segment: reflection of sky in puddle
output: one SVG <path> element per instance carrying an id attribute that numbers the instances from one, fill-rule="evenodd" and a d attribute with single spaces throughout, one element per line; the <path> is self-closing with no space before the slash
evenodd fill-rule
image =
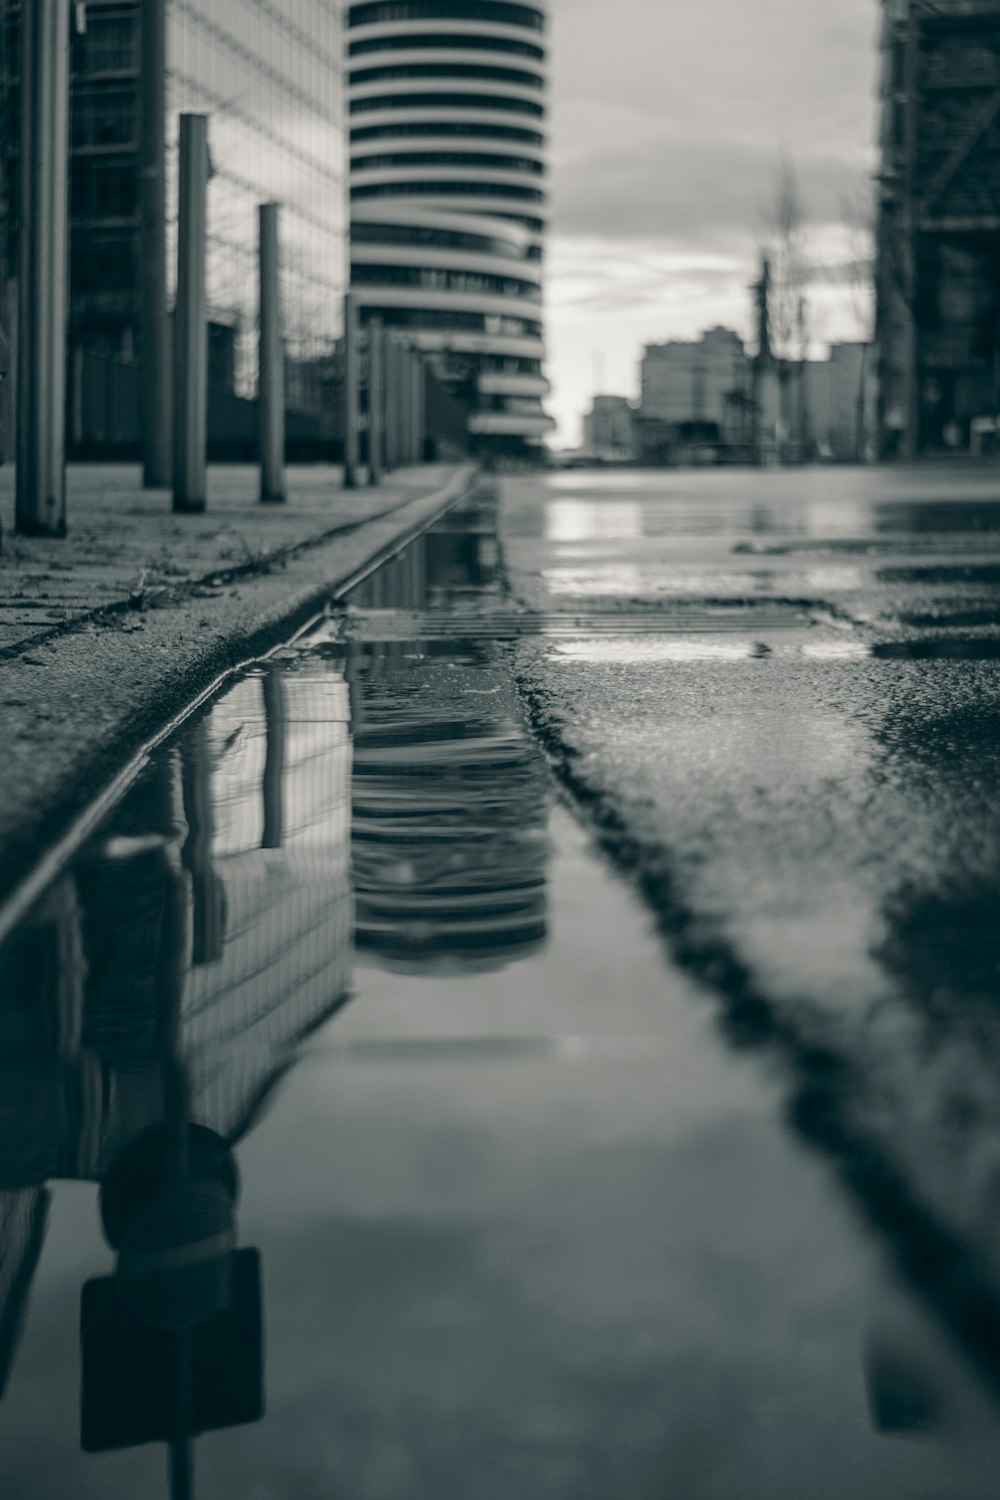
<path id="1" fill-rule="evenodd" d="M 592 662 L 637 662 L 656 661 L 681 663 L 711 661 L 733 661 L 751 659 L 761 654 L 760 647 L 753 642 L 744 640 L 707 642 L 698 640 L 631 637 L 623 639 L 600 639 L 560 642 L 552 648 L 559 655 L 576 660 Z"/>
<path id="2" fill-rule="evenodd" d="M 613 538 L 633 540 L 643 536 L 642 507 L 635 501 L 594 501 L 575 499 L 561 499 L 547 504 L 545 515 L 545 536 L 548 541 L 563 543 L 574 543 Z"/>
<path id="3" fill-rule="evenodd" d="M 871 505 L 839 494 L 834 501 L 811 501 L 805 508 L 806 529 L 810 535 L 825 537 L 865 536 L 871 532 L 873 518 Z"/>
<path id="4" fill-rule="evenodd" d="M 870 648 L 863 641 L 842 639 L 808 643 L 801 647 L 802 656 L 817 660 L 855 660 L 864 658 L 870 655 Z"/>
<path id="5" fill-rule="evenodd" d="M 813 642 L 788 648 L 768 646 L 744 639 L 708 641 L 688 638 L 628 636 L 610 639 L 606 638 L 582 639 L 553 643 L 554 654 L 571 659 L 596 663 L 691 662 L 728 662 L 777 656 L 797 655 L 817 661 L 857 661 L 871 656 L 871 648 L 862 641 L 841 639 Z"/>
<path id="6" fill-rule="evenodd" d="M 864 576 L 861 568 L 849 566 L 832 566 L 813 569 L 805 574 L 805 582 L 807 587 L 818 590 L 857 590 L 864 586 Z"/>
<path id="7" fill-rule="evenodd" d="M 714 596 L 722 594 L 738 597 L 772 587 L 773 574 L 723 573 L 684 573 L 668 567 L 653 567 L 622 563 L 609 563 L 588 568 L 557 567 L 543 570 L 542 579 L 553 596 L 576 595 L 582 597 L 628 597 L 653 594 L 676 594 Z"/>

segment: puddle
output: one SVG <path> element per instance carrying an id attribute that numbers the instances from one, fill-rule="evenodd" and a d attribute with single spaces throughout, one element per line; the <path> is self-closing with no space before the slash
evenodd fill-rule
<path id="1" fill-rule="evenodd" d="M 463 609 L 500 609 L 495 501 L 485 494 L 375 574 L 351 599 L 349 640 L 336 620 L 230 685 L 166 744 L 0 953 L 0 1488 L 11 1500 L 189 1495 L 277 1494 L 411 1500 L 443 1494 L 589 1499 L 615 1494 L 874 1496 L 993 1495 L 996 1459 L 992 1407 L 857 1229 L 821 1166 L 782 1126 L 779 1086 L 719 1043 L 710 1006 L 664 960 L 643 913 L 554 797 L 544 762 L 523 729 L 501 642 L 462 635 Z M 383 632 L 406 615 L 440 625 L 408 637 Z"/>
<path id="2" fill-rule="evenodd" d="M 878 583 L 901 584 L 944 585 L 970 583 L 993 585 L 1000 583 L 1000 564 L 963 562 L 951 564 L 934 564 L 880 567 L 874 575 Z"/>
<path id="3" fill-rule="evenodd" d="M 1000 659 L 1000 637 L 971 637 L 949 636 L 875 643 L 869 652 L 875 659 L 890 660 L 934 660 L 991 661 Z"/>

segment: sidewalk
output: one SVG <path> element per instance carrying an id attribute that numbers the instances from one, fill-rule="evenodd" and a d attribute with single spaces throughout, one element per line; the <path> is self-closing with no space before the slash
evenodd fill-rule
<path id="1" fill-rule="evenodd" d="M 292 549 L 314 546 L 349 528 L 387 514 L 420 493 L 430 494 L 441 488 L 453 471 L 442 465 L 397 472 L 380 488 L 343 491 L 340 468 L 304 467 L 289 470 L 289 502 L 278 506 L 257 504 L 257 470 L 251 466 L 218 467 L 210 470 L 209 507 L 204 515 L 174 516 L 167 491 L 143 491 L 137 465 L 75 466 L 68 471 L 69 537 L 58 540 L 25 539 L 14 535 L 13 469 L 0 469 L 0 662 L 95 612 L 128 605 L 134 609 L 163 607 L 285 559 Z"/>
<path id="2" fill-rule="evenodd" d="M 208 510 L 202 515 L 175 516 L 166 491 L 143 492 L 135 466 L 73 466 L 68 475 L 68 538 L 24 539 L 14 534 L 13 471 L 0 469 L 0 751 L 0 905 L 52 841 L 149 737 L 228 668 L 269 648 L 315 613 L 338 587 L 400 540 L 421 530 L 476 481 L 473 466 L 430 465 L 396 472 L 379 488 L 343 491 L 339 469 L 308 467 L 289 469 L 289 503 L 265 507 L 257 501 L 257 470 L 250 466 L 215 468 L 210 473 Z"/>

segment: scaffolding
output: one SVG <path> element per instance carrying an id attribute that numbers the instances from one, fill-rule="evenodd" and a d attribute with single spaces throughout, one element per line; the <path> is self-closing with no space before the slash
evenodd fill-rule
<path id="1" fill-rule="evenodd" d="M 877 340 L 879 352 L 879 446 L 881 457 L 910 459 L 929 453 L 968 449 L 985 429 L 994 430 L 1000 410 L 1000 0 L 883 0 L 881 164 L 877 236 Z"/>

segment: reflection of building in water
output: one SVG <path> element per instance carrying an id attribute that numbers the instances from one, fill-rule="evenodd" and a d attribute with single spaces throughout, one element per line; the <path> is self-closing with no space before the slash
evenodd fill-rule
<path id="1" fill-rule="evenodd" d="M 454 661 L 430 658 L 414 663 L 415 642 L 406 647 L 372 645 L 362 650 L 353 686 L 360 724 L 355 734 L 352 857 L 357 910 L 356 944 L 392 962 L 421 967 L 450 961 L 461 964 L 507 962 L 544 938 L 546 930 L 545 876 L 547 803 L 542 767 L 519 726 L 484 685 L 482 669 L 455 668 Z"/>
<path id="2" fill-rule="evenodd" d="M 31 1232 L 20 1227 L 34 1191 L 51 1178 L 97 1179 L 126 1144 L 163 1118 L 163 1056 L 179 1016 L 180 1046 L 190 1078 L 192 1118 L 233 1142 L 250 1126 L 273 1084 L 293 1062 L 302 1040 L 344 1000 L 349 985 L 352 919 L 348 864 L 350 761 L 347 688 L 342 679 L 303 674 L 244 678 L 154 763 L 91 845 L 0 953 L 0 1212 L 0 1377 L 8 1329 L 16 1325 L 34 1261 Z"/>
<path id="3" fill-rule="evenodd" d="M 441 645 L 379 640 L 379 609 L 445 611 L 497 588 L 496 497 L 485 496 L 473 510 L 448 519 L 399 560 L 396 577 L 386 574 L 352 596 L 354 607 L 372 612 L 364 623 L 366 640 L 350 657 L 354 760 L 352 862 L 356 904 L 356 944 L 398 967 L 505 963 L 545 938 L 546 925 L 545 878 L 547 805 L 543 770 L 512 712 L 505 707 L 499 678 L 490 672 L 488 654 L 450 639 Z"/>
<path id="4" fill-rule="evenodd" d="M 25 1188 L 20 1190 L 0 1192 L 0 1399 L 4 1394 L 22 1324 L 27 1294 L 42 1247 L 48 1206 L 48 1195 L 42 1188 Z"/>

